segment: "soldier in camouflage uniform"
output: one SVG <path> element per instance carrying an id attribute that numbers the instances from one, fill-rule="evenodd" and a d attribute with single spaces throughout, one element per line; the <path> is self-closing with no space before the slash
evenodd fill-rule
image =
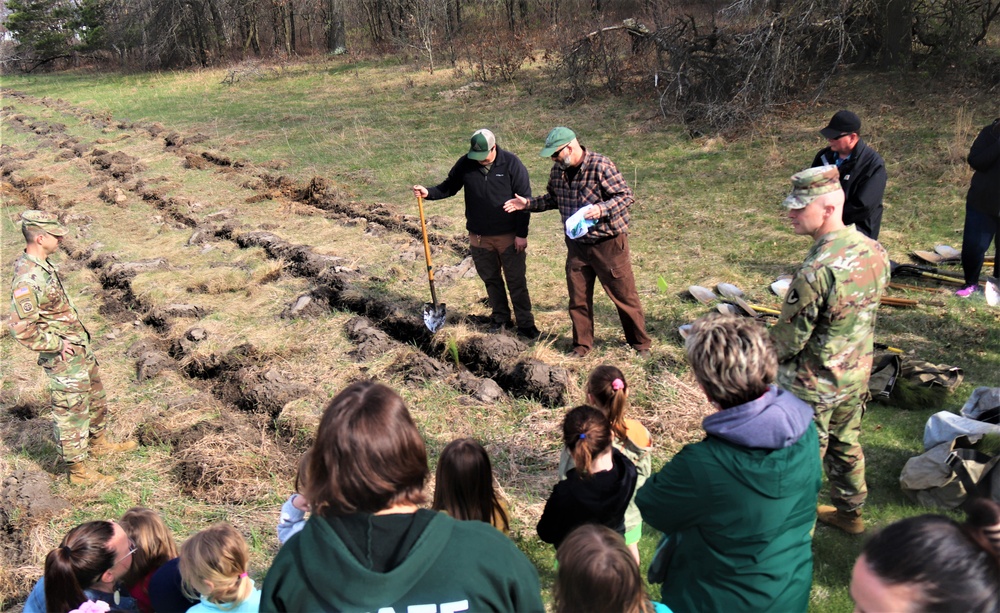
<path id="1" fill-rule="evenodd" d="M 820 440 L 820 452 L 830 484 L 833 506 L 820 505 L 817 519 L 854 535 L 865 530 L 860 510 L 867 496 L 863 452 L 859 441 L 861 420 L 868 397 L 868 384 L 873 358 L 874 327 L 881 294 L 889 280 L 889 256 L 879 244 L 860 233 L 853 225 L 845 226 L 842 220 L 844 197 L 835 165 L 807 169 L 792 176 L 793 190 L 784 203 L 796 234 L 811 236 L 815 242 L 792 280 L 778 322 L 770 331 L 779 357 L 778 384 L 813 406 Z"/>
<path id="2" fill-rule="evenodd" d="M 62 456 L 67 464 L 70 482 L 79 484 L 114 481 L 113 477 L 103 475 L 87 465 L 88 451 L 93 456 L 134 449 L 136 442 L 112 443 L 105 436 L 106 397 L 101 381 L 97 362 L 90 345 L 90 335 L 81 323 L 76 309 L 63 287 L 56 268 L 47 258 L 59 249 L 60 240 L 68 231 L 55 217 L 42 211 L 33 210 L 22 213 L 22 232 L 26 241 L 25 251 L 15 262 L 12 290 L 11 315 L 8 325 L 12 334 L 19 343 L 39 354 L 38 362 L 48 376 L 56 438 L 59 442 Z"/>

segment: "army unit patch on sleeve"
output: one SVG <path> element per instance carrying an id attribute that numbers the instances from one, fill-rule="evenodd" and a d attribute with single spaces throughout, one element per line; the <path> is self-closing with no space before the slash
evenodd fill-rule
<path id="1" fill-rule="evenodd" d="M 35 297 L 29 286 L 17 286 L 13 291 L 13 303 L 18 314 L 22 318 L 33 313 L 37 310 Z"/>
<path id="2" fill-rule="evenodd" d="M 792 288 L 788 292 L 786 300 L 787 303 L 792 305 L 796 304 L 799 300 L 799 295 L 796 289 Z"/>

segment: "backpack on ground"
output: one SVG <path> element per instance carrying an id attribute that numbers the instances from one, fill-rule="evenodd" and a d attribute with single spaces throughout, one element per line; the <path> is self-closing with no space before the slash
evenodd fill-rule
<path id="1" fill-rule="evenodd" d="M 873 400 L 906 409 L 922 409 L 940 407 L 944 402 L 945 398 L 965 378 L 962 368 L 941 364 L 935 364 L 922 360 L 891 353 L 884 356 L 874 364 L 869 381 L 869 390 Z"/>
<path id="2" fill-rule="evenodd" d="M 975 390 L 958 415 L 945 411 L 932 415 L 925 426 L 924 441 L 925 452 L 907 461 L 900 476 L 900 483 L 903 490 L 912 500 L 925 506 L 953 509 L 962 506 L 968 499 L 976 497 L 989 497 L 1000 502 L 1000 400 L 1000 388 L 981 388 Z"/>

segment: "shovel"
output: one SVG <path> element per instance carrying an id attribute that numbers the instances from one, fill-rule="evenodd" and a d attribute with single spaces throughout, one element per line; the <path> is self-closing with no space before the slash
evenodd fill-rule
<path id="1" fill-rule="evenodd" d="M 910 264 L 901 264 L 890 261 L 891 276 L 907 275 L 931 279 L 955 285 L 965 285 L 961 273 L 952 273 L 935 268 Z"/>
<path id="2" fill-rule="evenodd" d="M 717 289 L 723 296 L 736 304 L 743 312 L 751 317 L 758 317 L 759 315 L 756 310 L 743 299 L 744 293 L 740 288 L 732 284 L 726 283 L 721 283 L 717 285 Z"/>
<path id="3" fill-rule="evenodd" d="M 434 276 L 423 205 L 423 197 L 417 196 L 420 220 L 431 295 L 432 302 L 423 304 L 423 316 L 424 322 L 429 331 L 433 333 L 437 332 L 445 323 L 446 313 L 446 305 L 442 303 L 438 303 L 434 282 Z"/>
<path id="4" fill-rule="evenodd" d="M 717 296 L 709 289 L 702 286 L 693 285 L 688 288 L 689 294 L 702 304 L 707 305 L 711 305 L 717 300 Z"/>

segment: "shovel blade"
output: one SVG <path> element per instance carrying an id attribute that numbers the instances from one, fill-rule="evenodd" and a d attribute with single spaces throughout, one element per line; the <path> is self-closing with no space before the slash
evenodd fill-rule
<path id="1" fill-rule="evenodd" d="M 446 317 L 446 307 L 444 303 L 437 304 L 429 303 L 425 303 L 423 309 L 423 317 L 425 325 L 431 333 L 435 333 L 444 325 Z"/>
<path id="2" fill-rule="evenodd" d="M 714 303 L 717 299 L 717 296 L 710 289 L 697 285 L 693 285 L 688 287 L 688 293 L 699 302 L 706 305 Z"/>
<path id="3" fill-rule="evenodd" d="M 948 245 L 936 245 L 933 250 L 945 259 L 950 260 L 959 260 L 961 257 L 961 251 Z"/>
<path id="4" fill-rule="evenodd" d="M 718 292 L 724 297 L 731 298 L 736 297 L 743 298 L 745 293 L 740 288 L 733 284 L 727 283 L 718 283 L 717 288 Z"/>
<path id="5" fill-rule="evenodd" d="M 739 308 L 732 304 L 726 303 L 719 303 L 716 307 L 717 311 L 725 315 L 729 315 L 736 316 L 744 314 Z"/>

